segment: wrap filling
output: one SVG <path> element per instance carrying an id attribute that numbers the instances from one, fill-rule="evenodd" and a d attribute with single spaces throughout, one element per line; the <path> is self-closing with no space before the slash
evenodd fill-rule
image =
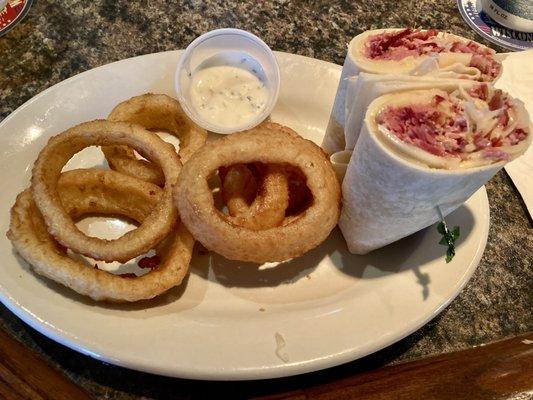
<path id="1" fill-rule="evenodd" d="M 376 60 L 382 60 L 399 61 L 411 56 L 416 58 L 422 56 L 434 56 L 440 53 L 463 53 L 472 55 L 468 66 L 476 68 L 481 72 L 481 81 L 491 81 L 498 77 L 501 71 L 501 63 L 493 58 L 495 51 L 487 47 L 481 45 L 473 41 L 463 41 L 455 37 L 442 34 L 437 29 L 424 30 L 408 28 L 398 31 L 386 32 L 375 35 L 369 36 L 365 44 L 365 54 L 369 59 Z"/>
<path id="2" fill-rule="evenodd" d="M 440 167 L 457 168 L 462 161 L 470 161 L 472 166 L 487 164 L 503 160 L 510 160 L 518 150 L 517 146 L 526 140 L 529 133 L 529 118 L 523 104 L 518 100 L 512 98 L 505 93 L 482 82 L 468 89 L 461 87 L 450 93 L 442 90 L 434 90 L 432 97 L 428 98 L 429 102 L 425 102 L 398 106 L 388 104 L 378 114 L 376 120 L 380 131 L 395 137 L 404 143 L 437 157 L 446 159 L 447 163 L 438 163 Z M 423 157 L 425 161 L 435 157 Z"/>

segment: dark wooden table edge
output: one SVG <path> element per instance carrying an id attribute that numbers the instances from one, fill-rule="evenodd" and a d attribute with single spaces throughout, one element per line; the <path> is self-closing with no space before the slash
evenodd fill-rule
<path id="1" fill-rule="evenodd" d="M 311 380 L 309 387 L 259 398 L 263 400 L 352 399 L 470 399 L 517 399 L 528 398 L 519 396 L 533 393 L 533 331 L 525 334 L 470 348 L 470 349 L 432 356 L 396 365 L 384 367 L 360 373 L 325 384 L 313 385 Z M 95 398 L 50 364 L 34 351 L 28 348 L 0 327 L 0 398 L 7 400 L 29 399 L 34 400 L 87 400 Z M 272 385 L 274 389 L 276 384 L 274 379 Z"/>
<path id="2" fill-rule="evenodd" d="M 513 399 L 533 398 L 533 332 L 524 334 L 473 347 L 469 349 L 427 357 L 416 360 L 364 372 L 329 383 L 303 388 L 289 392 L 256 398 L 263 400 L 299 400 L 318 399 L 322 400 L 341 399 L 389 400 L 396 399 L 466 399 L 470 400 Z"/>
<path id="3" fill-rule="evenodd" d="M 0 399 L 7 400 L 79 400 L 86 400 L 95 399 L 90 394 L 74 383 L 65 375 L 52 366 L 34 351 L 26 347 L 19 341 L 15 339 L 2 328 L 0 328 Z"/>

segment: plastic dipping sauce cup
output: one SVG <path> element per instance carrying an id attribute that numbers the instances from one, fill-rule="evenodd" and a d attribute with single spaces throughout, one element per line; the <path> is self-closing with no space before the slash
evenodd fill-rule
<path id="1" fill-rule="evenodd" d="M 259 124 L 271 114 L 278 98 L 280 83 L 279 67 L 272 51 L 260 38 L 246 31 L 227 28 L 211 31 L 195 39 L 182 54 L 178 63 L 175 79 L 175 86 L 179 102 L 187 115 L 196 123 L 207 130 L 222 134 L 228 134 L 249 129 Z"/>

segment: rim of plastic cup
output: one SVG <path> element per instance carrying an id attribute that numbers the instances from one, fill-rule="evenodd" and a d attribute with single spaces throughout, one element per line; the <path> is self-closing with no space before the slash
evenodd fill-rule
<path id="1" fill-rule="evenodd" d="M 255 35 L 247 31 L 234 28 L 223 28 L 210 31 L 198 37 L 190 43 L 180 56 L 175 74 L 174 85 L 180 105 L 189 118 L 205 129 L 216 133 L 225 134 L 229 134 L 253 128 L 259 124 L 269 116 L 276 105 L 279 94 L 281 79 L 279 67 L 277 60 L 273 52 L 267 44 L 261 39 Z M 274 73 L 278 84 L 274 87 L 269 87 L 269 102 L 261 114 L 260 114 L 253 120 L 242 125 L 229 128 L 214 125 L 202 119 L 195 113 L 194 113 L 182 94 L 179 76 L 184 66 L 185 61 L 198 45 L 215 36 L 229 34 L 235 34 L 245 36 L 260 45 L 267 53 L 271 58 L 274 69 Z"/>

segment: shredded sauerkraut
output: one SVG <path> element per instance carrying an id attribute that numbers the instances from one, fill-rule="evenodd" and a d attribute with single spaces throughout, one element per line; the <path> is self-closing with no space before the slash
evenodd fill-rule
<path id="1" fill-rule="evenodd" d="M 398 61 L 410 56 L 415 57 L 419 57 L 425 55 L 429 56 L 441 53 L 457 53 L 472 54 L 468 66 L 476 68 L 481 72 L 481 81 L 492 81 L 500 74 L 501 68 L 501 63 L 493 58 L 495 51 L 470 40 L 464 41 L 447 37 L 436 29 L 424 30 L 407 28 L 399 31 L 391 31 L 369 36 L 365 44 L 365 53 L 368 58 L 375 60 L 389 60 Z"/>
<path id="2" fill-rule="evenodd" d="M 512 147 L 525 140 L 528 134 L 528 116 L 520 101 L 511 98 L 501 91 L 483 83 L 474 86 L 468 90 L 461 87 L 451 93 L 439 90 L 429 103 L 403 106 L 387 106 L 377 115 L 377 123 L 383 129 L 393 134 L 403 142 L 417 147 L 431 154 L 439 157 L 454 158 L 458 161 L 486 159 L 492 162 L 510 159 L 513 153 Z"/>

